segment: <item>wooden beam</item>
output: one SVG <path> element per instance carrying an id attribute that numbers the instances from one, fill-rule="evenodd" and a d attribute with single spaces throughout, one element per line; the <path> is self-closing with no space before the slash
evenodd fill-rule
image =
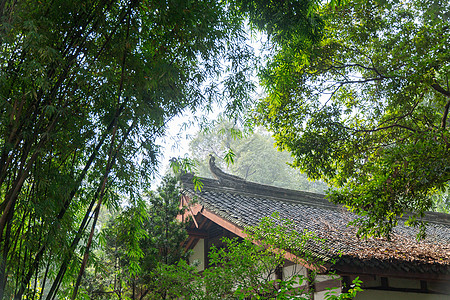
<path id="1" fill-rule="evenodd" d="M 353 276 L 371 276 L 376 275 L 382 277 L 392 277 L 410 279 L 423 280 L 430 281 L 428 280 L 437 281 L 450 281 L 450 274 L 428 273 L 419 273 L 402 271 L 394 270 L 388 270 L 375 268 L 359 267 L 352 266 L 346 265 L 348 266 L 339 266 L 334 269 L 336 274 L 339 275 L 344 276 L 348 275 Z"/>
<path id="2" fill-rule="evenodd" d="M 444 295 L 446 295 L 441 293 L 432 291 L 414 288 L 403 288 L 385 287 L 363 287 L 364 290 L 371 290 L 390 291 L 400 292 L 411 293 L 432 294 Z"/>
<path id="3" fill-rule="evenodd" d="M 239 227 L 236 225 L 227 220 L 226 220 L 212 212 L 207 209 L 203 208 L 200 212 L 200 214 L 204 216 L 213 222 L 226 229 L 231 232 L 240 237 L 245 238 L 248 236 L 244 231 L 243 233 L 243 228 Z"/>
<path id="4" fill-rule="evenodd" d="M 349 290 L 352 283 L 350 276 L 342 276 L 342 292 L 344 293 L 348 293 Z"/>
<path id="5" fill-rule="evenodd" d="M 315 282 L 315 291 L 318 292 L 324 291 L 328 289 L 334 289 L 332 288 L 341 289 L 342 285 L 341 279 L 330 279 L 328 280 L 327 280 L 319 282 Z"/>
<path id="6" fill-rule="evenodd" d="M 323 281 L 314 283 L 315 287 L 315 292 L 320 292 L 324 291 L 328 289 L 332 289 L 334 288 L 339 289 L 339 293 L 340 293 L 341 285 L 341 279 L 331 279 Z M 304 293 L 308 293 L 308 284 L 305 284 L 295 288 L 296 291 L 303 291 Z"/>
<path id="7" fill-rule="evenodd" d="M 186 212 L 185 210 L 184 214 L 180 215 L 177 216 L 177 220 L 181 221 L 182 222 L 186 221 L 189 217 L 190 216 L 193 220 L 196 225 L 197 229 L 198 227 L 197 221 L 194 218 L 203 207 L 203 206 L 198 203 L 194 204 L 195 205 L 190 205 L 190 199 L 187 195 L 182 195 L 180 201 L 180 207 L 185 206 L 187 207 Z"/>
<path id="8" fill-rule="evenodd" d="M 185 249 L 190 249 L 194 248 L 199 239 L 200 238 L 190 237 L 189 238 L 187 244 L 186 243 Z"/>
<path id="9" fill-rule="evenodd" d="M 210 249 L 209 244 L 209 240 L 210 239 L 206 238 L 204 240 L 204 269 L 207 269 L 209 266 L 209 255 Z"/>
<path id="10" fill-rule="evenodd" d="M 208 236 L 208 232 L 204 230 L 196 229 L 188 229 L 187 231 L 189 236 L 191 237 L 200 238 L 207 238 Z"/>
<path id="11" fill-rule="evenodd" d="M 388 278 L 383 276 L 384 277 L 380 277 L 381 285 L 382 288 L 387 288 L 389 287 L 389 283 Z"/>
<path id="12" fill-rule="evenodd" d="M 199 223 L 199 229 L 206 229 L 204 228 L 205 224 L 209 221 L 207 218 L 203 217 L 202 218 L 202 219 Z"/>
<path id="13" fill-rule="evenodd" d="M 307 274 L 307 283 L 306 281 L 307 288 L 306 290 L 309 295 L 310 299 L 310 300 L 314 300 L 314 294 L 316 291 L 316 284 L 315 286 L 316 280 L 316 274 L 309 269 L 306 270 Z"/>
<path id="14" fill-rule="evenodd" d="M 420 283 L 420 287 L 421 285 L 420 289 L 424 291 L 428 291 L 428 286 L 427 281 L 421 280 Z"/>

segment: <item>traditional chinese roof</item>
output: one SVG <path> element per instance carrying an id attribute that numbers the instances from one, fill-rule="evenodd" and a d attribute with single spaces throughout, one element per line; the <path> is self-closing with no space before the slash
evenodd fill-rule
<path id="1" fill-rule="evenodd" d="M 360 239 L 356 237 L 356 228 L 347 225 L 357 217 L 340 206 L 328 202 L 322 194 L 290 190 L 249 182 L 241 178 L 224 173 L 217 168 L 212 160 L 211 170 L 216 179 L 199 178 L 203 186 L 201 191 L 194 191 L 193 176 L 189 174 L 182 176 L 184 195 L 191 199 L 196 199 L 197 207 L 193 214 L 202 213 L 206 216 L 214 216 L 215 220 L 219 220 L 236 227 L 238 231 L 250 226 L 258 225 L 262 218 L 269 217 L 276 212 L 282 218 L 292 220 L 296 225 L 298 231 L 303 232 L 304 228 L 314 233 L 317 237 L 327 239 L 328 250 L 311 242 L 310 250 L 325 261 L 335 260 L 334 264 L 330 264 L 328 270 L 333 270 L 342 274 L 352 274 L 356 273 L 396 275 L 407 274 L 411 277 L 421 278 L 450 279 L 450 215 L 431 212 L 426 214 L 425 218 L 428 223 L 425 240 L 416 241 L 417 229 L 405 226 L 403 221 L 394 228 L 390 240 L 379 238 Z"/>

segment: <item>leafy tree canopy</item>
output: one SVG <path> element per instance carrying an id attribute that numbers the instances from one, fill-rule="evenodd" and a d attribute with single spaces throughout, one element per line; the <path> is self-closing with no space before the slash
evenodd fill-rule
<path id="1" fill-rule="evenodd" d="M 273 132 L 279 149 L 290 151 L 295 158 L 294 166 L 307 173 L 310 178 L 323 180 L 336 188 L 328 195 L 331 200 L 345 205 L 363 217 L 357 221 L 362 227 L 360 233 L 375 235 L 387 235 L 403 214 L 410 211 L 409 224 L 423 225 L 419 218 L 432 207 L 431 195 L 447 187 L 450 179 L 450 135 L 449 124 L 450 92 L 449 79 L 450 73 L 449 28 L 450 6 L 448 1 L 413 0 L 409 1 L 355 0 L 331 9 L 325 5 L 320 12 L 324 23 L 323 35 L 319 42 L 295 43 L 281 41 L 259 76 L 268 95 L 257 107 L 257 120 Z"/>

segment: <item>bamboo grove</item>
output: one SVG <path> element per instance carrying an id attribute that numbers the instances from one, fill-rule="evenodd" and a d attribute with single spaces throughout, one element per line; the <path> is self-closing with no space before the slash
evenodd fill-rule
<path id="1" fill-rule="evenodd" d="M 58 294 L 74 300 L 93 245 L 96 225 L 101 206 L 118 207 L 122 198 L 132 202 L 141 201 L 141 192 L 148 187 L 157 162 L 158 149 L 154 139 L 164 135 L 165 123 L 185 109 L 207 108 L 211 101 L 221 95 L 227 95 L 230 111 L 239 109 L 251 87 L 244 79 L 249 77 L 247 63 L 251 55 L 243 42 L 242 19 L 215 1 L 117 1 L 111 0 L 67 1 L 63 0 L 43 1 L 5 1 L 0 1 L 0 40 L 1 44 L 0 69 L 0 299 L 56 299 Z M 228 74 L 220 88 L 212 83 L 223 70 Z M 230 61 L 229 68 L 220 68 L 222 61 Z"/>

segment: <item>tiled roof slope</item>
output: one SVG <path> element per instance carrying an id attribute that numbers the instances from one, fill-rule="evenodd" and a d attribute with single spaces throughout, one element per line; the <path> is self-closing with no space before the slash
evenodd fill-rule
<path id="1" fill-rule="evenodd" d="M 325 238 L 328 242 L 330 249 L 325 250 L 315 245 L 310 245 L 311 249 L 320 257 L 326 260 L 336 257 L 339 250 L 342 255 L 332 267 L 341 273 L 350 272 L 351 268 L 369 273 L 374 270 L 395 274 L 410 273 L 419 274 L 432 274 L 433 278 L 450 277 L 450 215 L 438 213 L 430 213 L 425 217 L 429 222 L 426 232 L 427 236 L 425 240 L 418 242 L 415 237 L 418 230 L 401 224 L 395 228 L 390 240 L 373 238 L 367 239 L 356 239 L 356 229 L 346 225 L 357 216 L 338 206 L 333 204 L 324 199 L 324 195 L 284 189 L 248 182 L 242 179 L 222 173 L 216 180 L 201 178 L 203 185 L 201 192 L 195 191 L 192 182 L 192 175 L 186 174 L 182 179 L 185 194 L 191 197 L 195 196 L 198 203 L 218 216 L 242 228 L 249 226 L 257 225 L 262 218 L 269 217 L 276 212 L 283 218 L 290 219 L 296 223 L 298 231 L 309 230 L 313 232 L 320 238 Z"/>

